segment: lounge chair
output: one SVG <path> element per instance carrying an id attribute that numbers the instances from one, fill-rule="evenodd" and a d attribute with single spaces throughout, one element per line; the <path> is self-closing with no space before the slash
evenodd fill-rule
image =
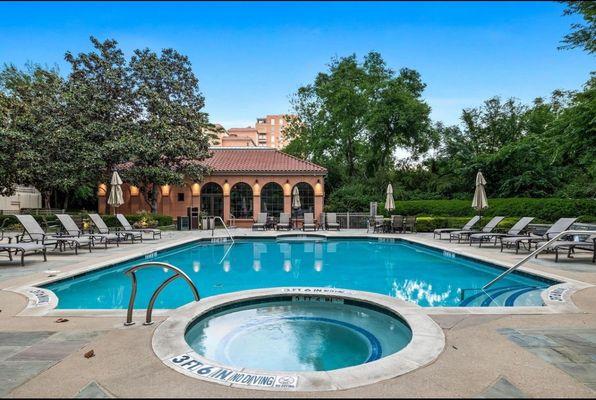
<path id="1" fill-rule="evenodd" d="M 302 229 L 304 231 L 307 229 L 312 229 L 313 231 L 316 230 L 316 226 L 314 222 L 314 217 L 313 213 L 304 213 L 304 219 Z"/>
<path id="2" fill-rule="evenodd" d="M 117 230 L 112 233 L 99 214 L 89 214 L 93 224 L 100 234 L 109 234 L 113 233 L 119 236 L 121 240 L 127 240 L 130 238 L 132 243 L 134 244 L 135 239 L 139 239 L 142 243 L 143 237 L 142 232 L 132 231 L 127 231 Z"/>
<path id="3" fill-rule="evenodd" d="M 437 234 L 439 237 L 441 240 L 443 232 L 444 233 L 449 233 L 454 232 L 460 230 L 471 230 L 472 227 L 480 220 L 480 216 L 475 216 L 469 220 L 462 228 L 443 228 L 435 229 L 433 232 L 433 238 L 436 238 Z"/>
<path id="4" fill-rule="evenodd" d="M 66 214 L 56 214 L 56 216 L 62 225 L 67 234 L 71 236 L 80 237 L 89 237 L 98 242 L 105 245 L 106 250 L 107 249 L 108 243 L 112 242 L 119 246 L 120 236 L 110 233 L 103 234 L 99 233 L 84 234 L 81 230 L 76 224 L 70 215 Z"/>
<path id="5" fill-rule="evenodd" d="M 392 231 L 395 232 L 403 232 L 404 228 L 404 217 L 401 215 L 392 215 L 391 218 Z"/>
<path id="6" fill-rule="evenodd" d="M 518 253 L 521 245 L 528 244 L 528 250 L 530 250 L 533 243 L 537 245 L 538 243 L 549 240 L 558 234 L 568 229 L 578 218 L 560 218 L 542 235 L 534 235 L 505 237 L 501 239 L 501 252 L 505 248 L 510 248 L 511 246 L 515 246 L 516 254 Z"/>
<path id="7" fill-rule="evenodd" d="M 568 259 L 570 258 L 572 253 L 574 253 L 575 249 L 581 249 L 590 251 L 593 253 L 592 260 L 593 263 L 596 262 L 596 253 L 595 249 L 596 245 L 596 234 L 591 234 L 593 235 L 587 236 L 582 240 L 578 241 L 567 240 L 557 241 L 548 246 L 546 250 L 555 252 L 555 262 L 558 262 L 559 254 L 559 250 L 567 250 Z M 534 257 L 537 258 L 538 254 Z"/>
<path id="8" fill-rule="evenodd" d="M 133 228 L 132 226 L 123 214 L 115 214 L 118 220 L 124 229 L 125 232 L 138 232 L 152 234 L 152 239 L 156 239 L 158 236 L 161 240 L 161 230 L 153 228 Z"/>
<path id="9" fill-rule="evenodd" d="M 493 232 L 489 233 L 476 233 L 469 236 L 470 247 L 476 240 L 479 244 L 480 248 L 483 242 L 490 242 L 494 237 L 494 245 L 496 245 L 497 241 L 504 237 L 519 236 L 522 232 L 535 217 L 523 217 L 512 226 L 507 233 L 497 233 Z"/>
<path id="10" fill-rule="evenodd" d="M 0 252 L 4 251 L 8 253 L 9 260 L 12 261 L 13 257 L 12 253 L 14 250 L 15 256 L 20 252 L 21 254 L 21 266 L 24 266 L 24 258 L 27 253 L 34 253 L 41 252 L 45 261 L 47 261 L 46 246 L 42 244 L 35 242 L 22 242 L 18 243 L 0 243 Z"/>
<path id="11" fill-rule="evenodd" d="M 337 214 L 335 213 L 327 213 L 326 216 L 326 225 L 327 229 L 335 229 L 339 231 L 340 229 L 340 225 L 337 221 Z"/>
<path id="12" fill-rule="evenodd" d="M 290 215 L 287 213 L 280 213 L 279 221 L 276 226 L 276 230 L 285 229 L 290 230 Z"/>
<path id="13" fill-rule="evenodd" d="M 267 221 L 267 213 L 259 213 L 257 217 L 257 221 L 252 225 L 252 230 L 256 230 L 260 229 L 264 230 L 266 229 Z"/>
<path id="14" fill-rule="evenodd" d="M 417 220 L 416 216 L 407 216 L 404 218 L 403 227 L 403 232 L 406 233 L 404 232 L 410 231 L 410 233 L 415 233 L 416 231 L 416 220 Z"/>
<path id="15" fill-rule="evenodd" d="M 457 239 L 459 244 L 462 239 L 467 239 L 471 235 L 477 233 L 491 233 L 494 229 L 505 217 L 501 216 L 496 216 L 491 219 L 480 231 L 476 230 L 463 230 L 452 232 L 451 231 L 449 240 L 451 243 L 452 239 Z"/>
<path id="16" fill-rule="evenodd" d="M 54 248 L 58 248 L 60 251 L 64 251 L 67 246 L 75 250 L 75 254 L 78 254 L 78 249 L 84 246 L 88 247 L 90 253 L 93 245 L 93 239 L 88 237 L 79 237 L 64 235 L 50 235 L 45 232 L 34 218 L 30 215 L 15 215 L 15 216 L 24 229 L 23 233 L 17 237 L 17 243 L 24 242 L 32 242 L 46 246 L 54 245 Z"/>

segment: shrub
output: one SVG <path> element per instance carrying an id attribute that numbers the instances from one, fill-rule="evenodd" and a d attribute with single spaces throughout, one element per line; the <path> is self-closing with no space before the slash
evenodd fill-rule
<path id="1" fill-rule="evenodd" d="M 562 217 L 579 217 L 580 222 L 596 222 L 596 199 L 561 199 L 547 198 L 543 199 L 527 198 L 503 198 L 501 199 L 489 199 L 489 208 L 483 211 L 483 215 L 490 217 L 500 215 L 511 217 L 531 216 L 545 223 L 550 223 Z M 449 217 L 470 217 L 476 214 L 475 210 L 471 208 L 471 201 L 467 200 L 412 200 L 410 201 L 396 201 L 396 208 L 391 214 Z"/>

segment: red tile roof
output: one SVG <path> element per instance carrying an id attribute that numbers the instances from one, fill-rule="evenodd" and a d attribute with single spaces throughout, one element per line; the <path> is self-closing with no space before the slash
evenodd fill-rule
<path id="1" fill-rule="evenodd" d="M 211 168 L 214 174 L 249 174 L 295 175 L 314 175 L 319 176 L 328 173 L 325 168 L 313 163 L 295 157 L 272 148 L 224 148 L 211 148 L 212 157 L 201 162 Z"/>

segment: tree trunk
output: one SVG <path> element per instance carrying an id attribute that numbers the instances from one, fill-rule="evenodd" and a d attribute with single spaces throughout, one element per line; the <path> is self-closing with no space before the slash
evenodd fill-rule
<path id="1" fill-rule="evenodd" d="M 158 196 L 157 189 L 157 185 L 153 184 L 151 190 L 151 211 L 153 215 L 157 214 L 157 194 Z"/>
<path id="2" fill-rule="evenodd" d="M 49 210 L 51 207 L 51 198 L 52 192 L 47 190 L 43 192 L 43 196 L 44 204 L 45 208 Z"/>
<path id="3" fill-rule="evenodd" d="M 68 209 L 69 203 L 69 197 L 70 197 L 68 192 L 66 192 L 64 196 L 63 207 L 64 210 L 66 211 Z"/>

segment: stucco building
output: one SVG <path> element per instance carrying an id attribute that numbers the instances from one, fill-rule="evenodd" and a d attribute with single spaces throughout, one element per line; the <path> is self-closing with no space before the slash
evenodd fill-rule
<path id="1" fill-rule="evenodd" d="M 290 213 L 295 218 L 301 219 L 304 212 L 313 212 L 316 218 L 323 211 L 324 201 L 324 179 L 327 172 L 325 168 L 310 162 L 292 156 L 272 148 L 248 147 L 211 147 L 212 157 L 203 162 L 213 171 L 200 182 L 189 182 L 182 187 L 165 185 L 160 187 L 158 201 L 158 213 L 174 217 L 187 216 L 190 208 L 198 209 L 205 215 L 222 217 L 226 223 L 242 227 L 252 225 L 259 212 L 266 212 L 271 216 L 278 217 L 281 212 Z M 137 188 L 124 183 L 123 187 L 125 204 L 118 208 L 118 212 L 129 214 L 150 209 L 144 201 Z M 106 205 L 109 188 L 101 184 L 98 193 L 100 213 L 110 213 L 109 209 Z M 298 187 L 301 205 L 299 209 L 292 209 L 292 194 L 294 187 Z"/>

